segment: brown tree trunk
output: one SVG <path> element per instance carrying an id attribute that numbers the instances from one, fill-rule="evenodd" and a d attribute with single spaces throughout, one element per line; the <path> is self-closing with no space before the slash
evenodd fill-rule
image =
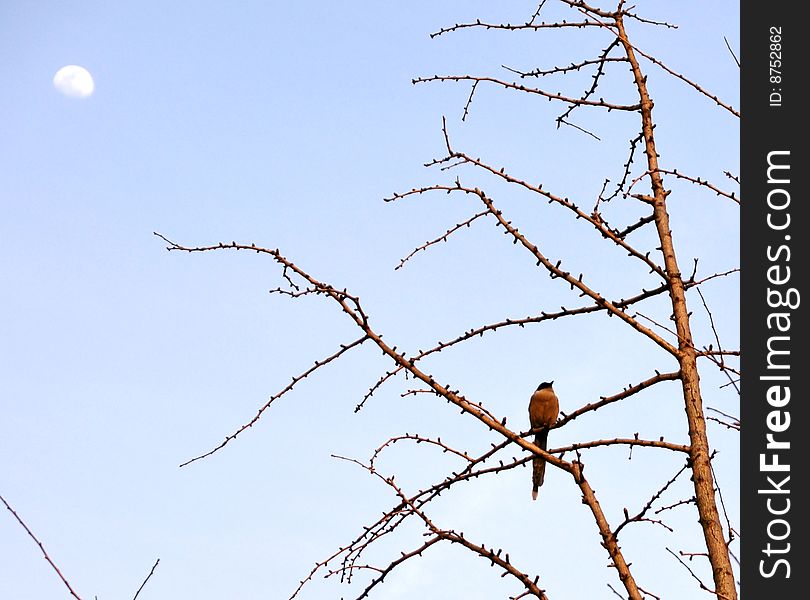
<path id="1" fill-rule="evenodd" d="M 737 592 L 729 554 L 716 502 L 708 441 L 697 366 L 697 353 L 693 343 L 683 279 L 677 263 L 666 205 L 667 192 L 664 187 L 658 165 L 652 118 L 653 103 L 648 93 L 645 77 L 642 73 L 632 45 L 627 38 L 621 14 L 616 17 L 618 33 L 631 66 L 636 86 L 639 92 L 641 104 L 642 130 L 653 194 L 652 199 L 656 226 L 663 256 L 678 340 L 677 358 L 681 369 L 681 379 L 691 447 L 690 452 L 692 475 L 700 524 L 703 531 L 715 586 L 715 593 L 720 599 L 737 600 Z"/>

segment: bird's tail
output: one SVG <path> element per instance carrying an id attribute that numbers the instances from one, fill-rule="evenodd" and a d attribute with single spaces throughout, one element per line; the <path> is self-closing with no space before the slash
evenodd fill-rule
<path id="1" fill-rule="evenodd" d="M 533 459 L 533 478 L 532 499 L 536 501 L 539 488 L 543 484 L 546 464 L 546 461 L 542 458 L 535 456 Z M 548 429 L 544 429 L 544 430 L 536 434 L 534 442 L 537 446 L 546 451 L 547 447 Z"/>

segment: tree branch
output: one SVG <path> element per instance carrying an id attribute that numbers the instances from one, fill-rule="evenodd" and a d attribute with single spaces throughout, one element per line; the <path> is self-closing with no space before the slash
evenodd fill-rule
<path id="1" fill-rule="evenodd" d="M 67 588 L 70 594 L 77 600 L 81 600 L 80 596 L 76 593 L 68 581 L 61 572 L 55 563 L 50 557 L 41 541 L 38 539 L 27 525 L 1 494 L 0 499 L 7 509 L 10 512 L 32 540 L 36 543 L 46 560 Z"/>

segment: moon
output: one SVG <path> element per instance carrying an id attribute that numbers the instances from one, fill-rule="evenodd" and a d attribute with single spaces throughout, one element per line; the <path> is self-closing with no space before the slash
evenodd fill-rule
<path id="1" fill-rule="evenodd" d="M 66 96 L 77 98 L 85 98 L 90 96 L 94 92 L 95 86 L 92 76 L 88 70 L 78 65 L 68 65 L 59 69 L 56 73 L 53 79 L 53 84 L 57 91 Z"/>

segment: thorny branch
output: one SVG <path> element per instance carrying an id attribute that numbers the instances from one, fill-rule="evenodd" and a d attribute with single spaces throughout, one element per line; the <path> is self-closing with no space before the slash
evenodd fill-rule
<path id="1" fill-rule="evenodd" d="M 624 512 L 625 520 L 618 525 L 613 534 L 616 535 L 626 526 L 631 523 L 648 522 L 661 525 L 671 531 L 673 530 L 660 520 L 650 518 L 646 516 L 647 512 L 652 509 L 655 503 L 662 495 L 689 466 L 685 463 L 673 477 L 668 480 L 663 486 L 656 491 L 636 515 L 631 517 L 625 507 Z"/>
<path id="2" fill-rule="evenodd" d="M 313 373 L 321 367 L 335 360 L 348 351 L 364 343 L 368 338 L 362 337 L 346 345 L 342 345 L 340 350 L 326 358 L 319 361 L 315 361 L 314 365 L 300 374 L 292 378 L 292 381 L 280 391 L 275 394 L 259 409 L 254 417 L 225 438 L 219 445 L 204 453 L 194 457 L 180 464 L 179 467 L 184 467 L 190 464 L 213 454 L 223 448 L 237 437 L 243 432 L 256 424 L 263 414 L 270 406 L 275 401 L 293 389 L 295 385 Z"/>
<path id="3" fill-rule="evenodd" d="M 382 475 L 372 466 L 363 464 L 355 459 L 337 456 L 336 458 L 349 461 L 363 468 L 386 483 L 395 493 L 400 500 L 405 511 L 416 516 L 429 531 L 432 537 L 420 547 L 408 553 L 402 553 L 400 557 L 381 570 L 379 575 L 372 580 L 357 600 L 361 600 L 392 571 L 395 567 L 409 559 L 420 555 L 426 549 L 438 541 L 442 540 L 461 545 L 500 568 L 505 575 L 509 575 L 518 580 L 525 588 L 528 593 L 542 600 L 548 600 L 544 592 L 537 585 L 538 577 L 533 578 L 516 568 L 509 559 L 508 554 L 502 557 L 502 550 L 488 549 L 485 545 L 472 542 L 465 537 L 464 533 L 437 527 L 421 508 L 415 504 L 395 482 L 393 476 L 387 477 Z"/>
<path id="4" fill-rule="evenodd" d="M 522 328 L 529 324 L 535 324 L 570 316 L 591 313 L 606 310 L 604 306 L 599 303 L 570 309 L 562 307 L 560 311 L 548 313 L 544 312 L 537 316 L 532 316 L 521 318 L 508 318 L 502 321 L 473 328 L 446 342 L 440 341 L 433 347 L 427 350 L 420 350 L 410 359 L 416 362 L 430 355 L 441 351 L 473 338 L 482 337 L 486 333 L 509 327 L 517 326 Z M 650 290 L 644 290 L 639 294 L 630 298 L 616 300 L 611 303 L 616 307 L 622 309 L 665 292 L 669 289 L 665 283 Z M 378 380 L 368 391 L 354 409 L 358 412 L 380 387 L 403 370 L 403 367 L 396 367 L 382 375 Z M 714 274 L 699 280 L 695 280 L 694 276 L 685 282 L 687 289 L 699 285 L 716 278 L 726 276 L 739 271 L 739 269 L 733 269 L 726 272 Z M 701 351 L 700 355 L 710 357 L 711 353 Z"/>
<path id="5" fill-rule="evenodd" d="M 489 173 L 498 177 L 511 184 L 515 184 L 544 198 L 550 203 L 555 203 L 568 209 L 574 213 L 577 218 L 591 224 L 603 237 L 611 240 L 630 255 L 645 263 L 651 272 L 657 273 L 661 278 L 665 278 L 665 274 L 660 266 L 649 258 L 649 253 L 643 254 L 628 244 L 612 230 L 598 217 L 583 211 L 573 202 L 566 197 L 562 197 L 543 189 L 542 184 L 534 185 L 506 173 L 505 168 L 497 169 L 463 152 L 455 151 L 450 144 L 445 119 L 443 119 L 442 129 L 448 153 L 445 158 L 434 161 L 428 165 L 443 163 L 452 160 L 458 160 L 478 167 Z M 420 190 L 415 190 L 393 196 L 390 200 L 406 197 L 412 193 L 421 193 L 432 188 L 424 188 Z M 448 190 L 443 186 L 437 186 L 432 189 Z M 464 190 L 461 186 L 457 184 L 457 189 Z M 483 212 L 495 212 L 491 209 Z M 480 213 L 473 218 L 476 218 L 482 214 Z"/>
<path id="6" fill-rule="evenodd" d="M 658 373 L 654 376 L 634 385 L 630 385 L 621 392 L 610 396 L 603 396 L 598 402 L 590 403 L 566 415 L 557 422 L 557 428 L 587 412 L 596 410 L 606 405 L 625 399 L 642 391 L 660 382 L 676 380 L 680 378 L 680 371 L 668 373 Z"/>
<path id="7" fill-rule="evenodd" d="M 707 180 L 697 177 L 692 177 L 684 174 L 675 169 L 658 169 L 659 173 L 671 175 L 677 178 L 685 180 L 697 185 L 705 187 L 716 193 L 716 195 L 725 197 L 730 199 L 738 204 L 741 202 L 739 197 L 733 192 L 726 192 L 718 188 Z M 644 178 L 650 175 L 649 170 L 635 179 L 628 188 L 628 191 Z"/>
<path id="8" fill-rule="evenodd" d="M 472 222 L 479 218 L 488 215 L 487 211 L 483 211 L 474 215 L 468 219 L 450 228 L 442 235 L 432 240 L 425 242 L 423 245 L 416 248 L 409 254 L 407 256 L 400 260 L 400 264 L 394 269 L 397 270 L 401 268 L 415 255 L 420 252 L 425 250 L 430 247 L 441 242 L 446 242 L 451 235 L 457 231 L 465 227 L 470 227 Z"/>
<path id="9" fill-rule="evenodd" d="M 621 34 L 619 24 L 623 17 L 629 14 L 621 11 L 611 14 L 595 10 L 590 7 L 585 7 L 583 3 L 575 2 L 568 0 L 560 0 L 573 6 L 579 4 L 579 10 L 593 19 L 592 23 L 597 24 L 612 32 L 619 37 L 623 37 L 623 43 L 626 48 L 650 61 L 670 75 L 682 81 L 732 114 L 739 118 L 741 114 L 731 106 L 725 103 L 718 97 L 687 77 L 669 67 L 660 60 L 643 51 L 629 41 L 626 36 Z M 615 23 L 604 23 L 603 18 L 613 19 Z"/>
<path id="10" fill-rule="evenodd" d="M 502 321 L 473 328 L 446 342 L 440 341 L 433 347 L 426 350 L 420 350 L 410 359 L 416 362 L 424 358 L 476 337 L 482 337 L 486 333 L 509 327 L 517 326 L 522 328 L 529 324 L 535 324 L 558 319 L 569 316 L 586 314 L 606 310 L 604 306 L 596 304 L 573 308 L 562 307 L 560 311 L 552 312 L 543 312 L 539 315 L 520 318 L 508 318 Z M 667 291 L 667 286 L 663 284 L 659 287 L 649 290 L 644 290 L 639 294 L 630 298 L 616 300 L 611 303 L 618 308 L 623 309 Z M 359 411 L 363 406 L 383 384 L 399 373 L 403 371 L 404 367 L 397 367 L 386 372 L 369 390 L 354 410 Z M 702 282 L 693 282 L 694 285 Z"/>
<path id="11" fill-rule="evenodd" d="M 370 462 L 366 465 L 355 460 L 337 457 L 360 465 L 377 475 L 374 462 L 383 449 L 400 440 L 414 440 L 418 443 L 431 443 L 445 453 L 449 452 L 461 458 L 469 464 L 459 472 L 454 472 L 443 481 L 406 498 L 399 495 L 400 500 L 396 505 L 384 513 L 383 517 L 372 525 L 364 528 L 364 533 L 347 546 L 340 549 L 326 560 L 318 563 L 308 577 L 301 582 L 293 597 L 297 594 L 306 582 L 312 579 L 319 570 L 325 568 L 340 556 L 344 556 L 339 567 L 329 569 L 328 576 L 340 575 L 342 579 L 349 579 L 355 570 L 370 570 L 387 574 L 391 570 L 357 562 L 368 547 L 383 536 L 393 531 L 415 512 L 411 509 L 420 510 L 441 493 L 459 482 L 468 481 L 485 475 L 500 473 L 526 464 L 531 458 L 513 459 L 506 463 L 501 460 L 497 466 L 480 469 L 473 468 L 491 459 L 499 452 L 509 445 L 508 441 L 498 444 L 493 444 L 490 450 L 475 458 L 466 453 L 455 450 L 439 440 L 432 440 L 413 434 L 408 434 L 390 439 L 374 451 Z M 600 440 L 551 449 L 549 453 L 558 454 L 579 449 L 620 444 L 625 444 L 665 448 L 688 453 L 687 447 L 656 441 L 635 438 L 631 439 Z M 439 540 L 434 538 L 431 544 L 403 554 L 405 560 L 421 555 L 422 551 Z M 397 558 L 395 566 L 405 561 Z M 522 433 L 521 437 L 527 437 L 530 433 Z"/>
<path id="12" fill-rule="evenodd" d="M 500 24 L 494 23 L 487 23 L 477 20 L 477 22 L 456 24 L 450 27 L 442 28 L 429 35 L 432 38 L 464 29 L 480 28 L 492 30 L 505 30 L 509 31 L 520 30 L 528 30 L 535 31 L 543 29 L 551 29 L 572 28 L 579 29 L 587 27 L 593 27 L 597 25 L 591 21 L 573 22 L 546 22 L 536 23 L 531 21 L 521 24 L 516 24 L 504 23 Z"/>
<path id="13" fill-rule="evenodd" d="M 611 110 L 634 112 L 639 109 L 640 105 L 627 105 L 607 102 L 603 99 L 595 100 L 565 96 L 557 93 L 548 92 L 538 88 L 534 88 L 513 82 L 498 79 L 493 77 L 464 75 L 444 76 L 435 75 L 424 77 L 417 77 L 412 80 L 412 84 L 446 81 L 459 82 L 468 81 L 474 84 L 485 82 L 508 89 L 539 95 L 551 100 L 556 100 L 575 106 L 601 107 Z"/>
<path id="14" fill-rule="evenodd" d="M 605 63 L 616 62 L 621 62 L 626 63 L 628 59 L 621 57 L 605 57 L 597 59 L 590 59 L 560 67 L 554 67 L 547 69 L 537 69 L 525 72 L 503 65 L 503 68 L 518 75 L 522 78 L 535 77 L 542 77 L 552 75 L 570 73 L 568 72 L 577 71 L 589 66 L 600 66 Z"/>
<path id="15" fill-rule="evenodd" d="M 614 39 L 603 51 L 596 63 L 597 67 L 596 73 L 592 77 L 592 82 L 591 87 L 580 97 L 583 99 L 589 99 L 596 91 L 600 81 L 605 73 L 605 66 L 610 52 L 619 46 L 619 39 Z M 566 119 L 579 105 L 570 105 L 563 114 L 556 118 L 557 127 L 563 123 L 567 123 Z M 621 62 L 627 62 L 626 57 Z"/>
<path id="16" fill-rule="evenodd" d="M 416 434 L 405 433 L 405 434 L 392 437 L 387 440 L 375 450 L 369 462 L 369 466 L 373 468 L 378 457 L 385 449 L 401 441 L 413 441 L 417 444 L 423 444 L 435 446 L 442 449 L 442 453 L 449 453 L 460 457 L 471 463 L 475 463 L 475 459 L 465 452 L 456 449 L 441 441 L 441 438 L 434 439 Z"/>
<path id="17" fill-rule="evenodd" d="M 643 334 L 669 353 L 677 355 L 677 348 L 650 329 L 643 325 L 639 321 L 611 303 L 596 291 L 583 282 L 582 274 L 576 276 L 560 268 L 561 261 L 553 263 L 540 251 L 539 247 L 528 240 L 511 222 L 506 219 L 501 211 L 495 207 L 494 203 L 481 189 L 462 186 L 457 180 L 456 185 L 436 185 L 419 188 L 400 194 L 395 195 L 392 199 L 397 199 L 416 194 L 421 194 L 431 191 L 442 191 L 448 193 L 458 192 L 477 196 L 496 220 L 496 226 L 504 228 L 505 232 L 532 254 L 536 260 L 538 266 L 542 265 L 549 273 L 552 278 L 560 278 L 567 282 L 571 287 L 579 290 L 583 296 L 587 296 L 604 308 L 612 315 L 619 317 L 637 331 Z"/>

